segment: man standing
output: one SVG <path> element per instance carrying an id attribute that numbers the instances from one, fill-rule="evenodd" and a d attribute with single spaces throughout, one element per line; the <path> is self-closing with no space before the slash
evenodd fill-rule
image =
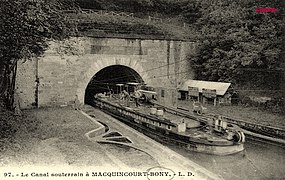
<path id="1" fill-rule="evenodd" d="M 135 101 L 136 105 L 136 107 L 139 107 L 140 106 L 139 102 L 138 102 L 141 96 L 141 94 L 136 87 L 134 94 Z"/>
<path id="2" fill-rule="evenodd" d="M 125 90 L 124 89 L 122 93 L 123 97 L 124 103 L 126 107 L 129 107 L 130 96 L 128 92 Z"/>

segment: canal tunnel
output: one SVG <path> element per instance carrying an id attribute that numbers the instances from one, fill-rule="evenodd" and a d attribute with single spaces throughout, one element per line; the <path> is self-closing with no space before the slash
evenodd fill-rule
<path id="1" fill-rule="evenodd" d="M 99 93 L 110 92 L 117 94 L 125 88 L 127 87 L 123 86 L 118 86 L 121 84 L 125 84 L 130 82 L 143 84 L 144 82 L 141 76 L 136 71 L 129 67 L 121 65 L 112 65 L 107 67 L 106 67 L 97 72 L 91 79 L 87 86 L 86 90 L 85 91 L 85 98 L 84 102 L 88 104 L 89 100 L 93 99 L 94 95 Z"/>

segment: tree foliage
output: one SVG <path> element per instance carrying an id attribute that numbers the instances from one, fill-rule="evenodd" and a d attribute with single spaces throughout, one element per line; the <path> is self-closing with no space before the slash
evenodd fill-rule
<path id="1" fill-rule="evenodd" d="M 248 82 L 265 86 L 270 86 L 270 82 L 264 82 L 269 79 L 264 77 L 271 76 L 275 84 L 278 84 L 278 75 L 275 74 L 280 72 L 282 45 L 284 41 L 284 20 L 282 15 L 283 9 L 276 13 L 256 13 L 255 10 L 256 7 L 277 7 L 268 5 L 261 6 L 259 1 L 251 0 L 240 0 L 236 1 L 224 0 L 202 0 L 196 2 L 202 14 L 200 18 L 196 22 L 202 39 L 200 51 L 196 57 L 189 57 L 193 63 L 193 67 L 196 72 L 196 78 L 199 79 L 215 81 L 225 81 L 240 85 Z M 248 79 L 251 74 L 255 75 L 250 79 Z"/>
<path id="2" fill-rule="evenodd" d="M 16 60 L 25 58 L 29 59 L 33 56 L 37 56 L 41 55 L 47 46 L 47 39 L 60 39 L 65 38 L 67 34 L 64 19 L 64 17 L 61 12 L 62 6 L 59 1 L 53 0 L 49 1 L 45 0 L 8 0 L 0 3 L 2 3 L 0 10 L 1 18 L 1 27 L 0 31 L 1 35 L 0 40 L 1 45 L 0 48 L 0 57 L 1 61 L 7 63 Z"/>
<path id="3" fill-rule="evenodd" d="M 194 0 L 74 0 L 75 3 L 82 8 L 89 9 L 116 11 L 129 12 L 136 13 L 136 15 L 141 17 L 150 15 L 154 16 L 155 15 L 160 15 L 164 17 L 167 16 L 177 16 L 181 15 L 183 17 L 188 17 L 184 20 L 188 21 L 194 18 L 197 14 L 197 7 L 195 7 Z M 64 0 L 67 1 L 72 1 L 70 0 Z"/>
<path id="4" fill-rule="evenodd" d="M 48 39 L 63 39 L 67 37 L 68 33 L 64 15 L 61 10 L 65 7 L 59 0 L 1 0 L 0 13 L 1 17 L 0 22 L 0 66 L 1 72 L 0 86 L 1 94 L 6 101 L 6 105 L 11 108 L 13 103 L 13 99 L 17 61 L 21 59 L 29 59 L 33 57 L 37 57 L 41 55 L 47 47 Z"/>

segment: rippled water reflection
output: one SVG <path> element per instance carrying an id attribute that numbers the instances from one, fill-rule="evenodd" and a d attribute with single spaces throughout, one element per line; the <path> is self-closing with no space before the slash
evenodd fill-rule
<path id="1" fill-rule="evenodd" d="M 254 179 L 285 179 L 285 149 L 280 147 L 270 145 L 251 141 L 247 141 L 245 145 L 245 151 L 237 154 L 226 156 L 216 156 L 198 153 L 186 151 L 177 147 L 167 145 L 168 147 L 191 160 L 213 172 L 216 174 L 220 175 L 225 179 L 235 180 Z"/>

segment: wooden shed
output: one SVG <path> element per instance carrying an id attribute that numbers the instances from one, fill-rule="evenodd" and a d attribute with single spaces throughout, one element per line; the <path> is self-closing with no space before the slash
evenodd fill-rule
<path id="1" fill-rule="evenodd" d="M 185 99 L 190 99 L 204 103 L 215 104 L 213 105 L 220 104 L 231 104 L 231 95 L 229 91 L 230 87 L 231 87 L 231 83 L 219 82 L 206 81 L 192 80 L 186 80 L 179 89 L 180 97 L 185 97 Z"/>

